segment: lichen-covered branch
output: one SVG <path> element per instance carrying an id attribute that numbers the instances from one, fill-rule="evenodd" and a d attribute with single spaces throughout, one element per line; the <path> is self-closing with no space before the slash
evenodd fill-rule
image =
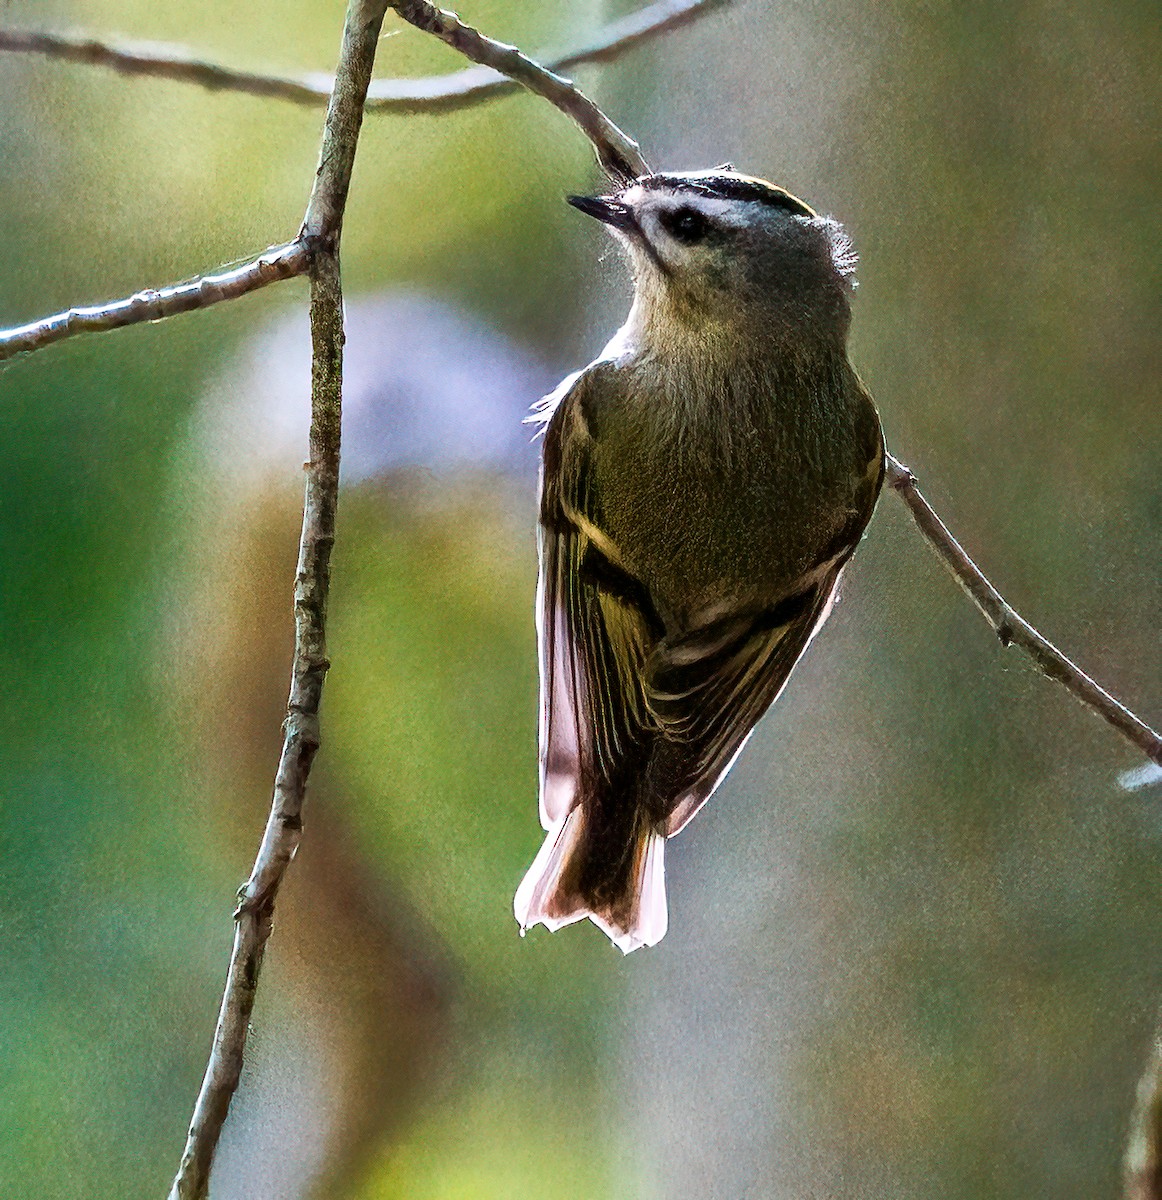
<path id="1" fill-rule="evenodd" d="M 0 361 L 38 349 L 81 333 L 105 331 L 143 322 L 154 321 L 237 298 L 278 281 L 306 274 L 310 261 L 310 250 L 300 238 L 290 243 L 269 249 L 243 265 L 229 270 L 158 289 L 145 289 L 131 296 L 101 305 L 73 308 L 18 327 L 0 331 Z"/>
<path id="2" fill-rule="evenodd" d="M 79 33 L 0 29 L 0 52 L 32 53 L 58 60 L 106 68 L 125 75 L 154 77 L 193 85 L 214 91 L 228 91 L 312 106 L 326 104 L 335 80 L 324 75 L 282 76 L 229 68 L 203 59 L 186 47 L 120 43 Z M 425 113 L 452 111 L 519 89 L 520 84 L 490 67 L 478 67 L 438 76 L 376 80 L 371 83 L 365 103 L 367 112 Z M 724 4 L 729 0 L 661 0 L 605 25 L 590 42 L 562 54 L 537 55 L 549 71 L 556 72 L 591 63 L 611 61 L 643 42 L 680 27 Z"/>
<path id="3" fill-rule="evenodd" d="M 319 709 L 327 667 L 325 626 L 339 481 L 343 331 L 342 295 L 338 253 L 343 214 L 386 0 L 350 0 L 335 86 L 324 129 L 318 169 L 300 239 L 311 248 L 312 415 L 303 522 L 295 584 L 295 647 L 283 747 L 275 779 L 272 807 L 250 877 L 240 892 L 233 949 L 210 1057 L 197 1101 L 179 1171 L 171 1189 L 170 1200 L 205 1200 L 214 1153 L 239 1078 L 264 950 L 271 931 L 275 901 L 283 876 L 299 844 L 307 779 L 320 742 Z"/>
<path id="4" fill-rule="evenodd" d="M 568 79 L 536 63 L 515 47 L 493 40 L 461 21 L 456 14 L 439 8 L 425 0 L 393 0 L 391 6 L 407 22 L 437 37 L 472 61 L 492 68 L 548 101 L 575 122 L 594 147 L 599 162 L 607 174 L 616 181 L 625 182 L 650 170 L 637 143 L 616 125 Z"/>
<path id="5" fill-rule="evenodd" d="M 1156 764 L 1162 765 L 1162 737 L 1098 684 L 1045 638 L 1010 606 L 962 548 L 920 492 L 912 472 L 892 456 L 887 455 L 887 481 L 908 507 L 919 529 L 993 628 L 1003 645 L 1020 647 L 1031 657 L 1043 674 L 1059 683 L 1116 729 Z"/>

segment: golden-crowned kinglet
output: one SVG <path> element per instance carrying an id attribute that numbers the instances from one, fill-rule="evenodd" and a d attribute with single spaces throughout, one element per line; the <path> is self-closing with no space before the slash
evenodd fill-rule
<path id="1" fill-rule="evenodd" d="M 522 930 L 541 922 L 551 930 L 588 916 L 625 952 L 658 942 L 667 930 L 663 841 L 683 828 L 714 791 L 829 611 L 838 579 L 870 519 L 884 476 L 884 447 L 878 414 L 845 354 L 856 256 L 842 227 L 781 189 L 726 167 L 710 171 L 644 176 L 614 195 L 569 198 L 574 206 L 608 225 L 628 251 L 636 289 L 628 319 L 596 361 L 567 379 L 537 407 L 544 429 L 537 612 L 541 674 L 540 815 L 547 838 L 515 895 L 515 913 Z"/>

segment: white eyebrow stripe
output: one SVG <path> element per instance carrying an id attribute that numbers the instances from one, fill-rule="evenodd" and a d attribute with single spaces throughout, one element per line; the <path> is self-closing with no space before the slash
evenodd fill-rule
<path id="1" fill-rule="evenodd" d="M 746 224 L 746 203 L 701 195 L 694 193 L 670 193 L 674 208 L 693 208 L 717 224 L 740 227 Z"/>
<path id="2" fill-rule="evenodd" d="M 625 201 L 634 209 L 652 206 L 657 211 L 675 211 L 682 208 L 694 209 L 715 223 L 740 228 L 747 224 L 747 210 L 758 202 L 723 199 L 710 196 L 693 191 L 648 189 L 635 185 L 624 194 Z"/>

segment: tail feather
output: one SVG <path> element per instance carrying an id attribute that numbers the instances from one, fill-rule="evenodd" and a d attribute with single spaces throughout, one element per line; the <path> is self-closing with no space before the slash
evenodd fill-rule
<path id="1" fill-rule="evenodd" d="M 638 835 L 625 893 L 598 901 L 576 886 L 587 873 L 584 869 L 591 849 L 584 809 L 579 806 L 551 827 L 541 848 L 517 890 L 513 911 L 523 932 L 539 923 L 554 931 L 588 916 L 626 954 L 641 946 L 654 945 L 665 935 L 668 921 L 664 868 L 664 836 L 649 829 Z"/>
<path id="2" fill-rule="evenodd" d="M 565 818 L 552 824 L 539 851 L 517 890 L 514 901 L 514 913 L 523 933 L 540 922 L 553 932 L 589 914 L 584 909 L 571 907 L 560 892 L 561 878 L 568 864 L 575 859 L 581 846 L 584 832 L 581 808 L 574 808 Z"/>

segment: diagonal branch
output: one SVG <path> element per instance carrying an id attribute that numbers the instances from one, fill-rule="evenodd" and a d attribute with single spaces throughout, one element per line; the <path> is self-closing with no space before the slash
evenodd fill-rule
<path id="1" fill-rule="evenodd" d="M 602 168 L 615 180 L 627 181 L 649 171 L 637 143 L 616 125 L 568 79 L 536 63 L 515 47 L 493 40 L 461 21 L 455 13 L 441 9 L 425 0 L 392 0 L 391 6 L 405 21 L 437 37 L 472 61 L 493 68 L 549 102 L 572 119 L 593 145 Z"/>
<path id="2" fill-rule="evenodd" d="M 886 460 L 886 479 L 908 507 L 919 529 L 993 628 L 1003 646 L 1016 645 L 1029 655 L 1043 674 L 1060 683 L 1078 699 L 1094 711 L 1137 747 L 1155 764 L 1162 765 L 1162 737 L 1105 690 L 1046 639 L 1010 606 L 962 548 L 920 492 L 910 470 L 889 454 Z"/>
<path id="3" fill-rule="evenodd" d="M 445 75 L 415 79 L 379 80 L 372 83 L 367 106 L 369 112 L 436 113 L 457 110 L 496 96 L 512 93 L 530 85 L 493 58 L 478 58 L 469 54 L 474 61 L 489 64 Z M 536 55 L 536 64 L 542 72 L 557 73 L 582 65 L 614 61 L 628 51 L 647 41 L 688 24 L 715 9 L 725 6 L 731 0 L 660 0 L 608 24 L 587 45 L 562 54 Z M 514 49 L 493 41 L 492 46 Z"/>
<path id="4" fill-rule="evenodd" d="M 324 75 L 280 76 L 233 69 L 203 60 L 188 48 L 102 41 L 84 34 L 0 29 L 0 51 L 38 54 L 57 60 L 107 68 L 122 74 L 166 79 L 217 91 L 230 91 L 310 106 L 326 104 L 335 80 Z M 444 112 L 467 107 L 487 99 L 519 90 L 520 84 L 487 65 L 432 77 L 374 80 L 369 87 L 365 107 L 368 112 L 410 114 Z M 537 56 L 550 71 L 557 72 L 585 64 L 612 61 L 641 43 L 687 24 L 710 11 L 723 6 L 729 0 L 660 0 L 608 24 L 587 44 L 563 54 Z"/>
<path id="5" fill-rule="evenodd" d="M 157 289 L 146 289 L 129 297 L 98 306 L 72 308 L 16 328 L 0 331 L 0 361 L 41 348 L 80 333 L 105 331 L 147 321 L 155 321 L 236 298 L 279 281 L 305 274 L 309 270 L 310 250 L 301 237 L 290 243 L 269 249 L 243 265 L 222 273 L 199 277 L 186 282 Z"/>
<path id="6" fill-rule="evenodd" d="M 384 106 L 413 112 L 449 109 L 520 86 L 535 92 L 573 119 L 593 145 L 602 166 L 614 179 L 626 180 L 649 170 L 636 144 L 570 82 L 512 47 L 490 39 L 424 0 L 402 0 L 393 6 L 405 20 L 438 37 L 483 67 L 436 78 L 437 89 L 420 94 L 432 81 L 386 81 L 380 86 L 421 89 L 384 100 Z M 235 298 L 279 280 L 306 274 L 311 261 L 310 230 L 305 226 L 296 241 L 271 249 L 241 267 L 158 289 L 148 289 L 103 305 L 73 308 L 0 333 L 0 361 L 35 350 L 80 333 L 102 331 L 164 318 Z M 298 82 L 243 75 L 192 60 L 166 59 L 112 48 L 90 40 L 52 35 L 0 31 L 0 49 L 34 49 L 83 62 L 100 62 L 136 73 L 164 74 L 194 82 L 316 102 L 318 94 Z M 589 47 L 566 56 L 560 62 L 606 61 L 647 38 L 676 27 L 727 0 L 665 0 L 609 26 Z"/>
<path id="7" fill-rule="evenodd" d="M 317 173 L 299 240 L 311 248 L 312 415 L 303 522 L 295 584 L 295 648 L 283 746 L 275 780 L 271 811 L 250 877 L 242 889 L 235 919 L 234 942 L 213 1044 L 170 1200 L 205 1200 L 211 1166 L 224 1121 L 239 1080 L 263 954 L 271 932 L 276 895 L 300 840 L 307 779 L 320 741 L 318 713 L 327 669 L 325 625 L 339 480 L 343 330 L 342 294 L 338 252 L 342 221 L 376 48 L 387 0 L 350 0 L 335 85 L 325 124 Z"/>

